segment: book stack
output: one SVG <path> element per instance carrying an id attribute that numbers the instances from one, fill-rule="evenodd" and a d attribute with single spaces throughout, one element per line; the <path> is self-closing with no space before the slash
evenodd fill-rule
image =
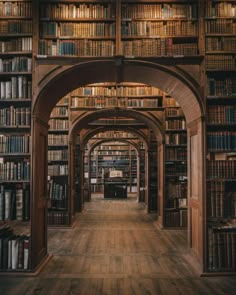
<path id="1" fill-rule="evenodd" d="M 27 235 L 18 235 L 14 234 L 13 230 L 8 226 L 0 228 L 0 270 L 5 271 L 24 270 L 24 271 L 29 269 L 29 256 L 30 246 L 29 248 L 30 241 L 30 237 Z"/>

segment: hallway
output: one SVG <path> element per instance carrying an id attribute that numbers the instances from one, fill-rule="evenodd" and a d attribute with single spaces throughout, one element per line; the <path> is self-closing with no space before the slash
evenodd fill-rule
<path id="1" fill-rule="evenodd" d="M 151 215 L 147 215 L 142 204 L 138 203 L 134 199 L 122 200 L 106 200 L 98 198 L 89 203 L 85 203 L 84 213 L 79 214 L 75 227 L 71 229 L 49 229 L 49 252 L 54 255 L 47 265 L 37 277 L 22 277 L 4 276 L 0 277 L 0 295 L 29 295 L 33 294 L 48 295 L 119 295 L 138 295 L 151 294 L 155 295 L 196 294 L 228 295 L 235 294 L 236 284 L 236 277 L 200 277 L 191 263 L 191 259 L 186 244 L 186 231 L 162 231 L 158 229 Z"/>

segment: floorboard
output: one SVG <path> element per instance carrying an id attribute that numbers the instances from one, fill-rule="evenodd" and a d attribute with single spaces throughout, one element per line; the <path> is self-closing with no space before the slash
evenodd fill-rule
<path id="1" fill-rule="evenodd" d="M 76 226 L 71 229 L 49 229 L 48 234 L 48 248 L 53 257 L 37 277 L 23 277 L 5 276 L 0 277 L 0 295 L 127 295 L 187 295 L 231 295 L 236 294 L 236 277 L 200 277 L 190 258 L 190 252 L 187 246 L 187 236 L 184 230 L 162 230 L 157 228 L 152 215 L 146 215 L 144 205 L 132 200 L 106 200 L 97 198 L 91 202 L 85 204 L 84 212 L 78 215 Z"/>

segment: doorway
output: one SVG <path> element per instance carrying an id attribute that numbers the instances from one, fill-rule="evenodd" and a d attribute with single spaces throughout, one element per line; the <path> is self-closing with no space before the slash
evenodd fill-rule
<path id="1" fill-rule="evenodd" d="M 32 193 L 34 197 L 32 208 L 32 250 L 32 265 L 37 266 L 47 254 L 47 243 L 45 235 L 45 222 L 46 203 L 45 199 L 46 193 L 46 176 L 40 166 L 44 167 L 47 160 L 47 124 L 51 109 L 62 96 L 80 85 L 85 85 L 89 83 L 111 81 L 117 81 L 117 76 L 121 81 L 142 82 L 157 87 L 168 93 L 176 99 L 183 109 L 186 118 L 187 126 L 188 148 L 190 152 L 188 156 L 188 163 L 190 166 L 190 171 L 198 171 L 197 185 L 193 186 L 195 174 L 188 173 L 189 182 L 188 187 L 190 202 L 188 229 L 189 241 L 189 245 L 197 254 L 202 265 L 204 259 L 203 246 L 204 226 L 203 222 L 204 218 L 203 204 L 205 199 L 204 189 L 205 169 L 205 151 L 204 147 L 205 129 L 203 120 L 204 114 L 203 108 L 198 90 L 194 83 L 172 67 L 164 67 L 157 64 L 128 60 L 124 60 L 118 70 L 116 66 L 112 61 L 107 61 L 84 63 L 73 66 L 68 70 L 62 68 L 60 72 L 54 73 L 52 71 L 40 85 L 35 93 L 32 122 Z M 42 224 L 36 238 L 36 234 L 38 227 L 38 218 L 41 219 Z M 153 121 L 153 114 L 149 114 L 148 117 L 149 122 Z M 49 95 L 51 98 L 50 102 L 45 103 Z M 41 163 L 37 160 L 41 154 Z M 85 120 L 79 122 L 86 122 L 89 116 Z"/>

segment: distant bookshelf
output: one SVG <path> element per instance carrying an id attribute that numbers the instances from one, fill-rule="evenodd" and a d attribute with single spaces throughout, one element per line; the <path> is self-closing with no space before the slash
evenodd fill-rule
<path id="1" fill-rule="evenodd" d="M 164 211 L 164 222 L 163 226 L 168 228 L 187 228 L 187 210 L 188 206 L 187 202 L 188 198 L 187 193 L 187 146 L 186 127 L 186 123 L 183 111 L 176 101 L 171 97 L 166 96 L 163 103 L 165 106 L 165 156 L 165 188 Z"/>
<path id="2" fill-rule="evenodd" d="M 69 99 L 67 95 L 60 100 L 52 110 L 50 115 L 49 126 L 50 126 L 48 134 L 48 196 L 50 203 L 48 211 L 48 226 L 69 226 L 71 218 L 70 217 L 69 204 L 68 181 L 69 177 L 68 146 L 69 113 Z"/>

